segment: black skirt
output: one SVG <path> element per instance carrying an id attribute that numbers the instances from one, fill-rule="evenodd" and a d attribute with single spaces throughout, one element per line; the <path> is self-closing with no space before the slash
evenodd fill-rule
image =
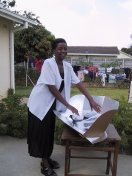
<path id="1" fill-rule="evenodd" d="M 51 155 L 53 150 L 54 140 L 55 122 L 55 115 L 53 112 L 53 106 L 52 106 L 42 121 L 34 115 L 28 110 L 28 132 L 27 137 L 28 151 L 30 156 L 41 158 L 49 158 Z"/>

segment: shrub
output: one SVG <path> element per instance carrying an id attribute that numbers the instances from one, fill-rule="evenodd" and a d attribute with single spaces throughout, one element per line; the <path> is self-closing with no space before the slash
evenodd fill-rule
<path id="1" fill-rule="evenodd" d="M 21 103 L 21 98 L 18 96 L 14 95 L 10 95 L 6 98 L 1 100 L 0 103 L 0 134 L 3 135 L 8 135 L 21 138 L 26 136 L 27 134 L 27 110 L 26 105 L 22 104 Z"/>
<path id="2" fill-rule="evenodd" d="M 60 121 L 62 120 L 58 119 L 58 117 L 56 117 L 56 123 L 55 136 L 55 142 L 58 144 L 62 143 L 61 142 L 61 137 L 63 129 L 63 127 L 64 123 Z"/>
<path id="3" fill-rule="evenodd" d="M 14 93 L 14 89 L 8 89 L 8 95 L 13 95 Z"/>
<path id="4" fill-rule="evenodd" d="M 131 138 L 132 134 L 132 104 L 129 104 L 125 98 L 123 97 L 121 97 L 120 100 L 118 100 L 120 104 L 118 111 L 118 112 L 115 117 L 114 119 L 113 117 L 113 122 L 115 126 L 121 137 L 121 148 L 122 152 L 128 153 L 132 153 L 132 147 L 131 149 L 132 143 L 132 136 Z"/>

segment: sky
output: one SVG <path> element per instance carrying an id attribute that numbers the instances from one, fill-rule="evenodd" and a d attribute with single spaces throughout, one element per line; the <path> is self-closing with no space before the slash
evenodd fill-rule
<path id="1" fill-rule="evenodd" d="M 11 10 L 17 10 L 21 12 L 25 11 L 34 13 L 35 15 L 39 17 L 39 20 L 45 28 L 53 34 L 57 38 L 64 38 L 69 46 L 116 46 L 120 49 L 125 47 L 126 49 L 132 45 L 132 37 L 131 39 L 132 31 L 132 0 L 35 0 L 37 1 L 29 0 L 16 0 L 16 6 Z"/>

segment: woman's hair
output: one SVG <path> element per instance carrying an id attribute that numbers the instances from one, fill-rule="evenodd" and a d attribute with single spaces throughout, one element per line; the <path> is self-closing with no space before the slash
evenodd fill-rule
<path id="1" fill-rule="evenodd" d="M 52 44 L 52 48 L 53 50 L 56 49 L 56 48 L 59 42 L 60 43 L 66 43 L 67 44 L 65 40 L 62 38 L 58 38 L 54 40 Z"/>

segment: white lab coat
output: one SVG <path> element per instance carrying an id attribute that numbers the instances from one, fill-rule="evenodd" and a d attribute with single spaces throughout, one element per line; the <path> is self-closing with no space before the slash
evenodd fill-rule
<path id="1" fill-rule="evenodd" d="M 62 79 L 60 75 L 58 67 L 54 57 L 48 59 L 46 59 L 43 64 L 40 76 L 30 95 L 27 106 L 32 114 L 33 114 L 41 120 L 45 117 L 46 114 L 49 110 L 53 103 L 55 99 L 55 98 L 49 90 L 47 85 L 55 85 L 59 90 L 61 83 Z M 70 97 L 71 85 L 72 83 L 75 84 L 79 83 L 80 81 L 79 79 L 74 72 L 72 67 L 71 64 L 65 61 L 63 61 L 64 73 L 64 88 L 61 94 L 67 100 L 65 101 L 69 101 Z M 66 109 L 66 108 L 61 102 L 57 101 L 56 104 L 56 110 L 61 111 L 67 110 Z"/>

